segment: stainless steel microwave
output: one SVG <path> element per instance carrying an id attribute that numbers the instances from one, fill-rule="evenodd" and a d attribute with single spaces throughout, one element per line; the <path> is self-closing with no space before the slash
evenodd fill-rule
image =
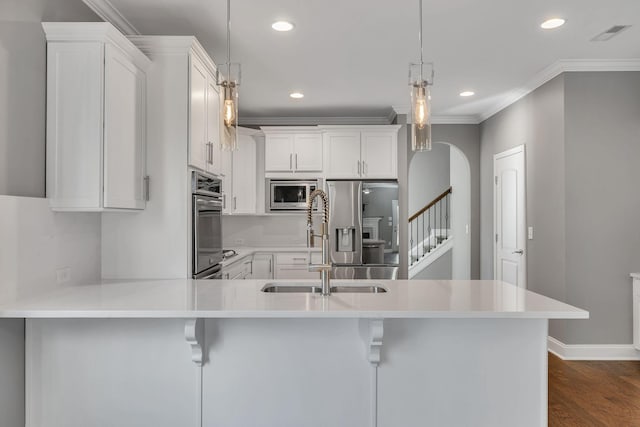
<path id="1" fill-rule="evenodd" d="M 280 212 L 303 211 L 306 209 L 306 203 L 308 195 L 317 188 L 321 188 L 320 180 L 295 180 L 273 179 L 267 179 L 266 184 L 266 191 L 267 199 L 266 208 L 268 212 Z M 314 202 L 314 209 L 316 208 L 317 202 Z"/>

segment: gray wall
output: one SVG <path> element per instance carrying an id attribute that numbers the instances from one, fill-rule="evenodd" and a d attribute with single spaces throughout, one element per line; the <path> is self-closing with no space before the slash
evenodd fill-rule
<path id="1" fill-rule="evenodd" d="M 426 268 L 419 272 L 414 278 L 416 280 L 451 280 L 452 272 L 452 251 L 449 250 Z"/>
<path id="2" fill-rule="evenodd" d="M 431 151 L 413 153 L 409 168 L 408 205 L 408 211 L 411 216 L 434 199 L 450 186 L 450 149 L 449 145 L 440 143 L 434 143 Z"/>
<path id="3" fill-rule="evenodd" d="M 24 341 L 24 319 L 0 319 L 0 424 L 4 427 L 25 427 L 25 394 L 24 362 L 25 358 Z"/>
<path id="4" fill-rule="evenodd" d="M 94 21 L 100 19 L 80 0 L 3 0 L 0 4 L 0 194 L 20 196 L 45 197 L 45 94 L 46 72 L 46 44 L 41 21 Z"/>
<path id="5" fill-rule="evenodd" d="M 471 252 L 471 279 L 480 279 L 480 257 L 481 253 L 480 248 L 480 125 L 433 125 L 433 140 L 439 142 L 445 142 L 455 146 L 461 150 L 466 157 L 470 165 L 471 185 L 471 219 L 470 230 Z"/>
<path id="6" fill-rule="evenodd" d="M 566 223 L 566 292 L 568 302 L 590 311 L 590 320 L 566 322 L 566 342 L 570 344 L 626 344 L 632 342 L 632 289 L 629 273 L 640 271 L 640 114 L 640 72 L 603 72 L 599 73 L 566 73 L 565 82 Z"/>
<path id="7" fill-rule="evenodd" d="M 493 155 L 521 144 L 526 145 L 527 209 L 527 224 L 534 227 L 534 239 L 527 242 L 528 289 L 589 310 L 592 317 L 586 321 L 551 321 L 549 334 L 567 344 L 629 344 L 632 340 L 631 281 L 628 274 L 640 270 L 640 230 L 637 219 L 640 208 L 640 197 L 637 189 L 640 179 L 637 164 L 640 154 L 640 73 L 636 72 L 564 73 L 481 124 L 482 265 L 481 270 L 482 278 L 493 278 Z"/>
<path id="8" fill-rule="evenodd" d="M 534 240 L 527 241 L 527 286 L 531 290 L 566 302 L 564 285 L 565 263 L 565 245 L 564 228 L 565 206 L 564 170 L 564 77 L 562 74 L 481 124 L 481 207 L 482 227 L 481 234 L 482 254 L 481 277 L 485 279 L 493 279 L 493 155 L 519 145 L 525 144 L 527 200 L 527 224 L 534 227 Z M 550 334 L 564 342 L 563 323 L 551 321 Z"/>

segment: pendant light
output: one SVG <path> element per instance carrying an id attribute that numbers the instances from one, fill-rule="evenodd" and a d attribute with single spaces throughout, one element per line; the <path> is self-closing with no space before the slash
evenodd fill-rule
<path id="1" fill-rule="evenodd" d="M 227 70 L 224 78 L 219 69 L 217 73 L 217 82 L 220 87 L 222 92 L 221 101 L 221 132 L 220 145 L 222 150 L 229 151 L 237 150 L 238 99 L 238 87 L 240 84 L 240 63 L 231 63 L 231 44 L 230 21 L 230 0 L 227 0 L 227 61 L 222 68 Z"/>
<path id="2" fill-rule="evenodd" d="M 424 63 L 423 58 L 422 15 L 422 0 L 418 0 L 419 4 L 419 30 L 420 56 L 420 62 L 416 64 L 412 63 L 409 68 L 409 84 L 411 88 L 411 138 L 413 151 L 430 151 L 432 146 L 431 123 L 431 104 L 430 87 L 433 83 L 434 69 L 432 63 Z M 424 78 L 424 70 L 425 66 L 430 67 L 431 71 L 430 76 L 430 81 Z"/>

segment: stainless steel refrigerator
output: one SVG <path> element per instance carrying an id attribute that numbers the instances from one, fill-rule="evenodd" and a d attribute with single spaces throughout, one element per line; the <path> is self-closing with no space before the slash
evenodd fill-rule
<path id="1" fill-rule="evenodd" d="M 396 279 L 398 271 L 398 186 L 396 181 L 361 181 L 327 180 L 326 185 L 329 201 L 329 228 L 331 249 L 332 277 L 339 279 Z"/>

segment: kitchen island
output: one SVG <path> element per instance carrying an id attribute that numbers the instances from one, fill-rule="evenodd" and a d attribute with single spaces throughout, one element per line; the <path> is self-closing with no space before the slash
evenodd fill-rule
<path id="1" fill-rule="evenodd" d="M 30 426 L 75 426 L 98 425 L 139 426 L 467 426 L 546 426 L 547 388 L 547 319 L 585 319 L 588 312 L 499 281 L 358 281 L 358 285 L 385 287 L 387 293 L 337 293 L 327 297 L 310 293 L 261 293 L 267 281 L 197 281 L 184 279 L 101 283 L 60 289 L 47 295 L 0 302 L 0 318 L 26 318 L 26 415 Z M 354 285 L 344 280 L 333 284 Z"/>

